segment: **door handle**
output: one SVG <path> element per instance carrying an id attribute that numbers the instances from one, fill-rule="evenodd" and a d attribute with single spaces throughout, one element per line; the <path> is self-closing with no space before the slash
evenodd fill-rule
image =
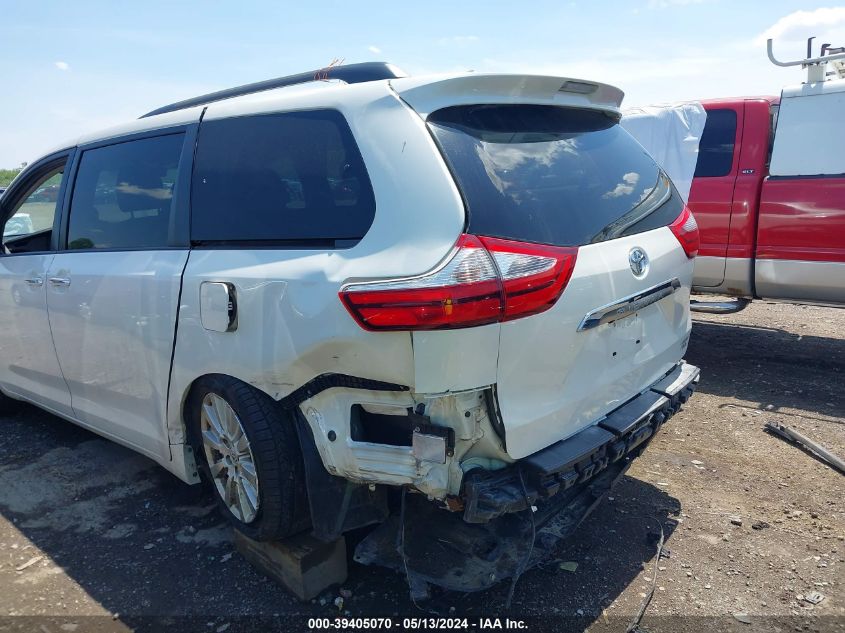
<path id="1" fill-rule="evenodd" d="M 25 279 L 25 283 L 31 286 L 36 287 L 42 287 L 44 280 L 40 277 L 33 277 Z"/>
<path id="2" fill-rule="evenodd" d="M 69 278 L 57 277 L 50 277 L 49 280 L 51 284 L 55 287 L 67 287 L 71 284 L 71 280 Z"/>

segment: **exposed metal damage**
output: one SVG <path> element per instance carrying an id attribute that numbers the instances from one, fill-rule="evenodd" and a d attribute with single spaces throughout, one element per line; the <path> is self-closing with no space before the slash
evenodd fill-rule
<path id="1" fill-rule="evenodd" d="M 490 417 L 492 393 L 487 389 L 422 398 L 413 393 L 331 389 L 302 402 L 299 428 L 307 471 L 314 534 L 329 540 L 350 529 L 379 524 L 357 547 L 354 559 L 362 564 L 386 566 L 406 574 L 414 599 L 426 598 L 430 585 L 458 591 L 479 591 L 519 574 L 544 560 L 561 540 L 569 535 L 611 489 L 662 426 L 691 395 L 699 379 L 699 368 L 681 362 L 653 385 L 585 429 L 517 462 L 505 453 L 505 439 Z M 392 503 L 384 483 L 403 487 L 401 503 Z M 317 432 L 330 441 L 314 443 Z"/>
<path id="2" fill-rule="evenodd" d="M 406 575 L 413 600 L 427 599 L 431 585 L 454 591 L 470 592 L 483 590 L 532 567 L 546 559 L 560 541 L 571 533 L 610 490 L 631 464 L 627 460 L 605 471 L 588 485 L 583 485 L 538 506 L 534 516 L 535 529 L 526 511 L 507 514 L 487 523 L 473 524 L 465 522 L 460 514 L 443 512 L 419 495 L 408 495 L 404 516 L 393 514 L 356 547 L 354 560 L 362 564 L 388 567 Z"/>
<path id="3" fill-rule="evenodd" d="M 699 369 L 687 364 L 681 364 L 652 387 L 607 416 L 595 426 L 502 470 L 467 473 L 462 492 L 463 513 L 444 513 L 419 495 L 408 495 L 399 515 L 392 515 L 357 546 L 354 559 L 361 564 L 386 566 L 406 574 L 412 596 L 418 600 L 429 596 L 429 584 L 464 592 L 483 590 L 502 580 L 513 577 L 546 559 L 558 543 L 572 532 L 611 489 L 660 428 L 690 397 L 698 381 Z"/>
<path id="4" fill-rule="evenodd" d="M 490 389 L 486 388 L 451 394 L 422 395 L 403 391 L 382 391 L 348 388 L 333 388 L 324 390 L 303 401 L 299 407 L 314 436 L 328 440 L 316 442 L 321 459 L 328 473 L 359 483 L 409 485 L 433 499 L 445 502 L 448 497 L 459 495 L 465 472 L 472 468 L 499 469 L 514 461 L 505 452 L 503 440 L 491 419 L 488 406 Z"/>

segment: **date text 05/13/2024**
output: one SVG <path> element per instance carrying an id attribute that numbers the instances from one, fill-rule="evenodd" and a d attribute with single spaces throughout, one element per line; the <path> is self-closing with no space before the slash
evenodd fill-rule
<path id="1" fill-rule="evenodd" d="M 467 629 L 492 630 L 526 630 L 528 627 L 524 620 L 505 618 L 480 618 L 471 620 L 466 618 L 404 618 L 395 620 L 389 617 L 377 617 L 373 618 L 309 618 L 308 623 L 308 630 L 370 630 L 400 628 L 407 630 L 463 630 Z"/>

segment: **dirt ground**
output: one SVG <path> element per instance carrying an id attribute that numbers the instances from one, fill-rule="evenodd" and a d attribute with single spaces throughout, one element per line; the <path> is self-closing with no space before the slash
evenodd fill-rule
<path id="1" fill-rule="evenodd" d="M 0 421 L 0 630 L 77 631 L 175 628 L 218 632 L 274 626 L 283 630 L 308 630 L 308 617 L 362 616 L 467 617 L 476 631 L 479 618 L 523 619 L 526 630 L 624 631 L 653 583 L 657 589 L 641 623 L 646 630 L 845 631 L 845 478 L 803 451 L 762 431 L 766 421 L 788 424 L 845 457 L 845 310 L 755 302 L 742 313 L 728 317 L 697 316 L 687 359 L 703 369 L 699 392 L 661 431 L 612 494 L 559 550 L 555 561 L 520 578 L 510 611 L 504 609 L 507 584 L 474 595 L 439 594 L 419 608 L 410 602 L 403 578 L 395 573 L 351 564 L 341 609 L 335 605 L 338 587 L 303 605 L 256 572 L 233 551 L 230 533 L 203 492 L 181 483 L 148 460 L 29 406 Z M 662 525 L 669 555 L 656 562 L 654 536 Z M 818 604 L 810 604 L 815 591 L 824 597 Z M 562 568 L 561 563 L 577 563 L 573 572 Z"/>

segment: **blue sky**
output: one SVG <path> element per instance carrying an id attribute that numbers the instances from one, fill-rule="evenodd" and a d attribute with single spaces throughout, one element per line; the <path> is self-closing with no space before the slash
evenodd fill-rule
<path id="1" fill-rule="evenodd" d="M 460 70 L 547 73 L 587 78 L 619 85 L 627 94 L 625 105 L 746 94 L 776 94 L 784 84 L 801 82 L 801 71 L 773 67 L 765 56 L 765 36 L 775 36 L 778 55 L 795 59 L 803 56 L 806 36 L 815 35 L 835 45 L 845 45 L 845 7 L 780 0 L 646 0 L 590 2 L 451 2 L 407 3 L 358 0 L 345 2 L 163 1 L 123 2 L 3 0 L 0 21 L 0 77 L 6 87 L 0 108 L 0 167 L 12 167 L 84 132 L 133 118 L 159 105 L 225 87 L 321 67 L 337 57 L 352 62 L 387 59 L 411 74 Z"/>

